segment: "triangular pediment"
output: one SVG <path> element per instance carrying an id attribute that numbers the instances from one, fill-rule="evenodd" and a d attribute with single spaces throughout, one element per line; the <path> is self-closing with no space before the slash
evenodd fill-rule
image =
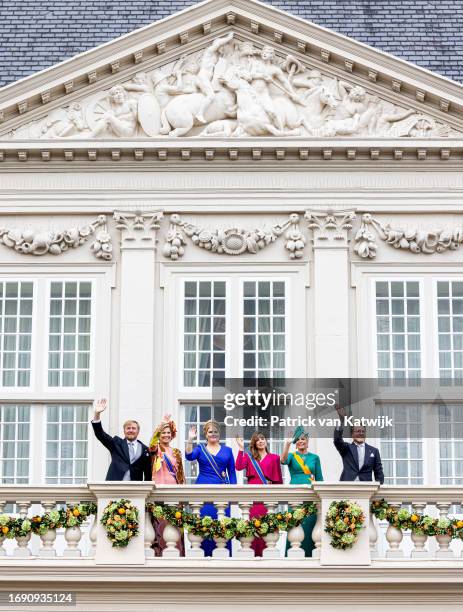
<path id="1" fill-rule="evenodd" d="M 189 138 L 204 137 L 241 138 L 263 137 L 352 138 L 445 138 L 463 133 L 463 88 L 458 84 L 345 37 L 252 0 L 210 0 L 146 27 L 0 90 L 0 139 L 21 141 Z"/>

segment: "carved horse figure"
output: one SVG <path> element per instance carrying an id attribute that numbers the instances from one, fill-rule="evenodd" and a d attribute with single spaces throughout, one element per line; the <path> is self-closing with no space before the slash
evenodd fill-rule
<path id="1" fill-rule="evenodd" d="M 184 136 L 195 126 L 204 125 L 196 116 L 204 107 L 207 97 L 201 92 L 173 95 L 171 86 L 164 82 L 170 75 L 165 76 L 154 81 L 154 92 L 162 109 L 160 133 L 175 137 Z M 204 118 L 207 124 L 236 116 L 236 105 L 233 93 L 221 86 L 204 112 Z"/>
<path id="2" fill-rule="evenodd" d="M 236 93 L 237 101 L 237 114 L 238 126 L 232 136 L 261 136 L 270 134 L 275 136 L 294 135 L 300 135 L 300 129 L 288 130 L 277 128 L 272 121 L 277 117 L 270 117 L 268 113 L 264 108 L 259 99 L 255 91 L 247 79 L 244 73 L 230 75 L 223 79 L 226 86 Z"/>

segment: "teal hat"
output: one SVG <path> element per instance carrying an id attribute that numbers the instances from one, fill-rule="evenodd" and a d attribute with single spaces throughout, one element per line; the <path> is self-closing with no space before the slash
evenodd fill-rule
<path id="1" fill-rule="evenodd" d="M 308 436 L 308 433 L 304 430 L 303 426 L 298 426 L 295 430 L 293 436 L 292 443 L 295 444 L 298 439 L 302 436 L 304 435 Z"/>

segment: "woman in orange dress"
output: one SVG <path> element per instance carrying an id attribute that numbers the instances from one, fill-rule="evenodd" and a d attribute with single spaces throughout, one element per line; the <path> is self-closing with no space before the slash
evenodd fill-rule
<path id="1" fill-rule="evenodd" d="M 182 458 L 180 451 L 176 448 L 170 446 L 171 441 L 176 438 L 177 429 L 175 424 L 170 415 L 166 415 L 156 429 L 151 440 L 149 449 L 152 457 L 152 481 L 158 485 L 167 484 L 185 484 L 185 479 Z M 161 556 L 163 549 L 167 547 L 162 536 L 166 521 L 162 520 L 154 520 L 154 527 L 156 535 L 154 543 L 154 548 L 156 556 Z M 184 544 L 183 535 L 177 545 L 181 555 L 184 555 Z"/>

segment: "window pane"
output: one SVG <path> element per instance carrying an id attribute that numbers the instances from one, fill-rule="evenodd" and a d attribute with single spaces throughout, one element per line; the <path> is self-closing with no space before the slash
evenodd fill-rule
<path id="1" fill-rule="evenodd" d="M 396 379 L 417 378 L 421 373 L 420 316 L 419 283 L 412 281 L 376 281 L 376 313 L 378 377 L 382 379 Z"/>
<path id="2" fill-rule="evenodd" d="M 50 483 L 63 484 L 81 483 L 86 481 L 86 476 L 88 453 L 88 407 L 81 405 L 49 405 L 47 409 L 46 471 L 46 481 Z"/>
<path id="3" fill-rule="evenodd" d="M 226 356 L 225 349 L 226 316 L 226 287 L 224 281 L 189 281 L 184 283 L 184 321 L 183 326 L 184 332 L 183 345 L 184 349 L 183 360 L 183 382 L 185 387 L 209 387 L 215 380 L 224 378 Z"/>
<path id="4" fill-rule="evenodd" d="M 0 281 L 0 331 L 5 332 L 0 334 L 0 375 L 1 384 L 6 387 L 30 387 L 32 336 L 33 283 L 24 281 L 10 282 Z"/>
<path id="5" fill-rule="evenodd" d="M 51 282 L 51 291 L 49 305 L 49 324 L 50 328 L 48 344 L 49 349 L 48 370 L 48 386 L 67 387 L 77 386 L 81 387 L 89 386 L 90 372 L 90 348 L 91 314 L 92 309 L 91 300 L 92 282 L 85 281 Z"/>
<path id="6" fill-rule="evenodd" d="M 10 405 L 0 404 L 0 483 L 5 484 L 27 484 L 29 480 L 30 450 L 30 405 Z M 9 291 L 13 291 L 12 287 Z"/>

